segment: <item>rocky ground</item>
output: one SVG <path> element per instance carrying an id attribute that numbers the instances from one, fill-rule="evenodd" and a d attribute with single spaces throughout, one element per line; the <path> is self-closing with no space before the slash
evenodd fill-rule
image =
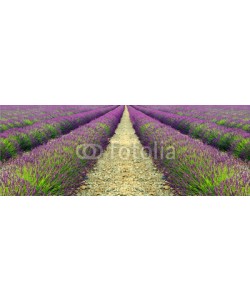
<path id="1" fill-rule="evenodd" d="M 164 196 L 173 195 L 173 192 L 164 179 L 162 174 L 157 170 L 153 163 L 151 158 L 145 152 L 132 126 L 127 108 L 126 108 L 120 123 L 118 126 L 114 135 L 111 139 L 109 145 L 103 155 L 99 159 L 94 167 L 87 175 L 87 178 L 76 194 L 80 196 L 104 196 L 108 195 L 113 196 L 137 196 L 141 195 L 145 196 L 149 195 L 160 196 Z"/>

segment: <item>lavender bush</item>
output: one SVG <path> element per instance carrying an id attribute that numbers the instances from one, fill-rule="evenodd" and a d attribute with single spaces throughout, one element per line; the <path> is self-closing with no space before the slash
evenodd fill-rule
<path id="1" fill-rule="evenodd" d="M 57 105 L 43 105 L 39 106 L 35 105 L 14 105 L 10 106 L 6 105 L 1 105 L 0 124 L 0 132 L 3 132 L 11 128 L 18 128 L 28 126 L 38 122 L 51 119 L 62 116 L 66 116 L 70 115 L 84 112 L 96 109 L 104 107 L 100 105 L 99 106 L 95 105 L 91 106 L 87 105 L 66 105 L 61 106 Z"/>
<path id="2" fill-rule="evenodd" d="M 56 138 L 73 130 L 110 111 L 116 107 L 114 106 L 108 106 L 97 109 L 69 116 L 63 116 L 59 117 L 49 120 L 39 122 L 27 127 L 21 128 L 15 128 L 7 130 L 0 134 L 0 160 L 3 161 L 15 156 L 19 153 L 24 151 L 28 151 L 40 145 L 45 143 L 51 139 Z"/>
<path id="3" fill-rule="evenodd" d="M 250 106 L 244 105 L 236 106 L 238 105 L 182 105 L 184 106 L 176 105 L 161 105 L 157 106 L 153 105 L 154 106 L 146 106 L 144 107 L 152 108 L 163 111 L 180 115 L 192 117 L 203 120 L 207 120 L 209 122 L 215 123 L 219 125 L 231 128 L 239 128 L 245 131 L 250 133 Z"/>
<path id="4" fill-rule="evenodd" d="M 170 113 L 164 112 L 151 108 L 140 106 L 134 106 L 135 108 L 148 115 L 158 120 L 167 125 L 169 125 L 174 128 L 185 134 L 187 134 L 196 139 L 200 139 L 207 144 L 215 147 L 221 150 L 230 152 L 236 156 L 244 160 L 250 160 L 250 134 L 240 129 L 234 129 L 228 128 L 209 122 L 205 120 L 201 120 L 191 117 L 182 116 Z"/>
<path id="5" fill-rule="evenodd" d="M 130 117 L 136 132 L 144 146 L 150 148 L 154 157 L 157 157 L 155 161 L 158 166 L 165 172 L 168 180 L 180 195 L 250 195 L 250 178 L 249 163 L 245 163 L 240 160 L 233 157 L 201 142 L 193 139 L 168 126 L 154 119 L 134 108 L 129 106 Z M 169 146 L 175 147 L 175 159 L 166 159 L 168 152 Z M 163 148 L 165 158 L 161 159 L 159 155 L 155 155 L 155 152 L 160 152 Z"/>
<path id="6" fill-rule="evenodd" d="M 80 186 L 87 171 L 93 164 L 95 160 L 88 160 L 80 159 L 76 153 L 77 146 L 84 144 L 96 144 L 105 149 L 119 122 L 123 113 L 124 107 L 120 106 L 102 116 L 92 121 L 86 125 L 80 127 L 63 136 L 37 148 L 15 159 L 11 159 L 8 163 L 4 164 L 0 174 L 0 195 L 71 195 L 76 188 Z"/>

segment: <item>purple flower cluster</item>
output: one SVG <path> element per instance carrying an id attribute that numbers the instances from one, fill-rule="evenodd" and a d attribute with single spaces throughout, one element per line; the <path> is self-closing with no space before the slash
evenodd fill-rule
<path id="1" fill-rule="evenodd" d="M 75 114 L 68 116 L 62 116 L 48 120 L 42 121 L 26 127 L 22 128 L 15 128 L 7 130 L 0 134 L 0 150 L 1 148 L 0 157 L 1 161 L 11 158 L 24 151 L 28 151 L 36 147 L 45 143 L 51 139 L 56 138 L 73 130 L 112 110 L 116 106 L 107 106 L 97 109 L 91 110 L 86 112 Z"/>
<path id="2" fill-rule="evenodd" d="M 150 148 L 156 163 L 166 175 L 169 182 L 176 191 L 181 195 L 250 195 L 250 178 L 249 163 L 245 163 L 238 159 L 226 153 L 221 152 L 214 148 L 204 144 L 200 140 L 195 140 L 188 136 L 183 134 L 169 126 L 163 124 L 157 120 L 152 118 L 131 106 L 129 106 L 130 117 L 136 132 L 145 148 Z M 174 159 L 167 159 L 168 151 L 170 146 L 175 148 L 175 155 Z M 165 152 L 163 158 L 159 155 L 154 154 L 161 151 Z"/>
<path id="3" fill-rule="evenodd" d="M 52 119 L 61 116 L 65 116 L 74 114 L 84 112 L 103 107 L 102 105 L 97 106 L 81 105 L 69 105 L 65 106 L 53 105 L 42 106 L 30 105 L 29 106 L 25 105 L 19 105 L 21 106 L 16 105 L 12 106 L 2 105 L 0 108 L 1 112 L 0 121 L 0 133 L 11 128 L 16 128 L 28 126 L 41 121 L 46 120 Z"/>
<path id="4" fill-rule="evenodd" d="M 227 128 L 207 121 L 208 120 L 201 120 L 193 117 L 183 116 L 171 113 L 160 111 L 152 108 L 140 106 L 134 106 L 135 108 L 148 115 L 158 120 L 167 125 L 169 125 L 174 128 L 185 134 L 187 134 L 196 139 L 201 139 L 205 143 L 209 145 L 213 146 L 223 151 L 228 151 L 235 155 L 235 156 L 247 161 L 250 160 L 250 134 L 240 129 Z"/>
<path id="5" fill-rule="evenodd" d="M 104 149 L 107 147 L 110 138 L 114 133 L 124 111 L 124 106 L 120 106 L 85 125 L 80 127 L 61 137 L 50 142 L 45 145 L 40 146 L 25 154 L 4 164 L 0 174 L 0 195 L 71 195 L 81 184 L 88 170 L 93 164 L 95 160 L 90 160 L 80 159 L 76 152 L 77 146 L 84 144 L 97 144 Z"/>
<path id="6" fill-rule="evenodd" d="M 206 120 L 213 123 L 227 127 L 232 128 L 239 128 L 245 131 L 250 133 L 250 106 L 244 105 L 182 105 L 184 106 L 176 105 L 160 105 L 156 106 L 155 105 L 151 106 L 145 106 L 143 107 L 153 108 L 158 110 L 185 116 L 193 117 L 199 119 Z"/>

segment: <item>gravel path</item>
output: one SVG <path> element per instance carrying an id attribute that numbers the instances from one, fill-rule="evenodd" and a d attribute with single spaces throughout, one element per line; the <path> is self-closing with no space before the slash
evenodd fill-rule
<path id="1" fill-rule="evenodd" d="M 174 195 L 170 188 L 162 178 L 162 174 L 157 170 L 153 163 L 151 158 L 145 152 L 132 126 L 127 108 L 126 108 L 119 124 L 113 137 L 111 138 L 110 143 L 103 155 L 97 162 L 93 169 L 87 174 L 87 178 L 76 194 L 80 196 L 95 196 L 99 195 L 122 196 L 129 196 L 150 195 L 161 196 Z"/>

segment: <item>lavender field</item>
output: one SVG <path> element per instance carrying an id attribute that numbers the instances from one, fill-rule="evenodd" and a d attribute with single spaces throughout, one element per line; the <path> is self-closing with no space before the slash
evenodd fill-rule
<path id="1" fill-rule="evenodd" d="M 5 105 L 1 107 L 0 132 L 0 196 L 51 196 L 55 195 L 102 196 L 148 196 L 183 196 L 187 195 L 198 196 L 246 196 L 250 194 L 250 106 L 223 106 L 133 105 L 129 106 L 115 105 L 22 106 L 11 106 Z"/>

